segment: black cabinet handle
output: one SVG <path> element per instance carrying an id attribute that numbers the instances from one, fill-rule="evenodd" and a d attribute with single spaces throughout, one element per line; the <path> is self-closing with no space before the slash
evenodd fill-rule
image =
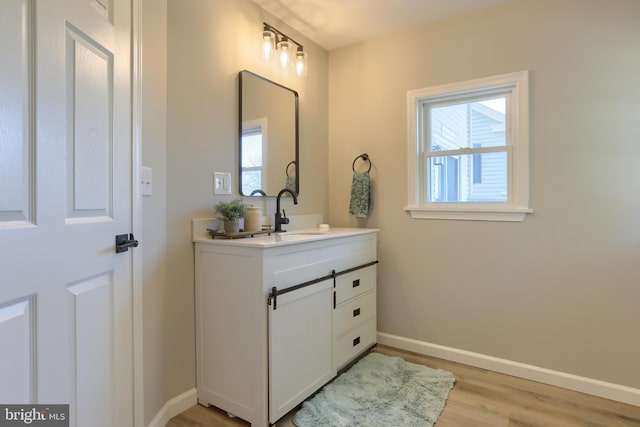
<path id="1" fill-rule="evenodd" d="M 361 280 L 358 279 L 354 280 L 352 284 L 353 286 L 353 288 L 355 288 L 359 286 L 360 285 L 360 281 Z"/>
<path id="2" fill-rule="evenodd" d="M 360 315 L 360 308 L 356 308 L 358 309 L 353 310 L 353 317 L 356 317 Z"/>
<path id="3" fill-rule="evenodd" d="M 354 347 L 358 345 L 360 342 L 360 338 L 359 336 L 353 340 L 353 345 Z"/>

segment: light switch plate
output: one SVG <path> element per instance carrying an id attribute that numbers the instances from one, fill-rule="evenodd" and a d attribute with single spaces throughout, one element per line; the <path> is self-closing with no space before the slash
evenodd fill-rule
<path id="1" fill-rule="evenodd" d="M 219 195 L 227 195 L 231 194 L 231 173 L 221 172 L 214 172 L 214 194 Z"/>
<path id="2" fill-rule="evenodd" d="M 152 196 L 152 168 L 142 166 L 141 171 L 141 185 L 140 190 L 142 196 Z"/>

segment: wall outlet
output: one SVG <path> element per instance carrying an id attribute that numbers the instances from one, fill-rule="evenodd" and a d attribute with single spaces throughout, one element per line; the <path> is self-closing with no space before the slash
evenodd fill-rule
<path id="1" fill-rule="evenodd" d="M 221 172 L 214 172 L 214 195 L 231 195 L 231 173 Z"/>

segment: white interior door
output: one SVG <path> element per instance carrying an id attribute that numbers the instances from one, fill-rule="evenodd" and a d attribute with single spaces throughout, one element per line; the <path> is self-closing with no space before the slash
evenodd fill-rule
<path id="1" fill-rule="evenodd" d="M 130 92 L 131 0 L 1 0 L 0 5 L 0 344 L 0 403 L 70 403 L 70 426 L 132 426 L 133 418 L 132 281 L 130 252 L 114 253 L 114 235 L 131 232 L 131 121 Z"/>

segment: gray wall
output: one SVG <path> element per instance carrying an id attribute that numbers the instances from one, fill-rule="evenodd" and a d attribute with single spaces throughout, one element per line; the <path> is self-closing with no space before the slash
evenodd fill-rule
<path id="1" fill-rule="evenodd" d="M 506 4 L 330 52 L 329 131 L 329 222 L 333 225 L 364 225 L 379 228 L 379 259 L 378 330 L 386 333 L 498 357 L 633 387 L 640 388 L 640 344 L 637 327 L 640 323 L 640 142 L 640 2 L 633 0 L 517 0 Z M 533 213 L 522 223 L 427 220 L 412 220 L 403 208 L 407 203 L 407 91 L 421 88 L 522 70 L 531 70 L 531 188 Z M 352 159 L 361 152 L 368 152 L 374 164 L 374 214 L 366 221 L 358 222 L 347 215 Z"/>
<path id="2" fill-rule="evenodd" d="M 298 207 L 285 202 L 287 214 L 327 214 L 328 168 L 328 53 L 282 23 L 272 18 L 249 0 L 143 0 L 142 96 L 143 100 L 142 135 L 142 165 L 153 167 L 153 196 L 142 198 L 143 234 L 142 238 L 144 367 L 144 420 L 147 425 L 168 400 L 195 387 L 194 271 L 190 224 L 192 218 L 213 217 L 213 207 L 219 200 L 238 198 L 238 72 L 246 68 L 297 91 L 300 96 L 301 193 Z M 308 54 L 309 74 L 303 79 L 276 71 L 275 65 L 260 61 L 259 35 L 264 20 L 303 43 Z M 233 194 L 229 196 L 213 196 L 213 171 L 232 173 Z M 267 203 L 252 198 L 247 200 L 262 207 L 265 214 L 274 215 L 276 202 L 271 197 Z"/>
<path id="3" fill-rule="evenodd" d="M 167 103 L 166 89 L 167 85 L 167 59 L 166 55 L 167 33 L 167 0 L 143 0 L 141 33 L 143 49 L 141 55 L 142 80 L 141 91 L 142 113 L 140 127 L 142 164 L 153 168 L 153 197 L 142 197 L 142 229 L 141 244 L 138 249 L 142 254 L 143 312 L 143 335 L 144 423 L 148 424 L 168 399 L 187 390 L 189 381 L 193 371 L 192 362 L 188 359 L 181 360 L 182 366 L 176 367 L 177 374 L 186 376 L 179 389 L 168 384 L 168 357 L 176 352 L 172 349 L 175 332 L 172 325 L 175 315 L 172 301 L 176 292 L 175 287 L 170 287 L 167 278 L 168 269 L 167 256 L 167 130 L 166 125 Z"/>
<path id="4" fill-rule="evenodd" d="M 143 199 L 143 264 L 145 424 L 149 423 L 167 401 L 195 386 L 194 286 L 190 218 L 212 216 L 212 206 L 223 197 L 212 195 L 212 171 L 231 171 L 237 198 L 237 72 L 247 68 L 300 92 L 301 122 L 301 205 L 287 208 L 287 213 L 322 213 L 332 225 L 379 226 L 379 331 L 640 388 L 637 302 L 640 298 L 640 143 L 640 88 L 637 77 L 640 73 L 640 4 L 636 1 L 522 0 L 335 51 L 329 54 L 300 37 L 309 53 L 309 76 L 302 80 L 284 77 L 256 58 L 255 42 L 264 19 L 295 37 L 300 36 L 247 0 L 143 0 L 143 75 L 142 164 L 153 167 L 154 195 Z M 413 220 L 401 209 L 406 203 L 406 90 L 514 71 L 531 70 L 531 123 L 532 203 L 535 213 L 519 224 Z M 369 152 L 374 164 L 374 211 L 369 220 L 357 221 L 347 215 L 352 159 L 360 153 Z M 275 210 L 272 199 L 263 209 L 270 214 Z"/>

